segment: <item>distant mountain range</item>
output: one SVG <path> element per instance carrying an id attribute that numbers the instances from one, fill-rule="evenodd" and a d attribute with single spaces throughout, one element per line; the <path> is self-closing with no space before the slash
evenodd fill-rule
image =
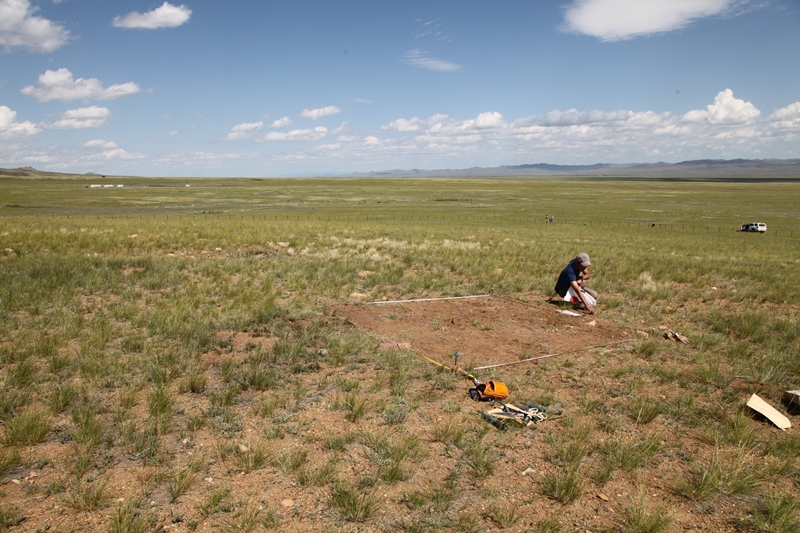
<path id="1" fill-rule="evenodd" d="M 596 164 L 588 165 L 557 165 L 543 163 L 493 167 L 476 167 L 465 169 L 449 169 L 427 170 L 422 169 L 396 170 L 349 174 L 356 177 L 506 177 L 585 177 L 606 178 L 679 179 L 734 180 L 761 179 L 800 180 L 800 159 L 782 160 L 778 159 L 756 160 L 743 159 L 723 160 L 704 159 L 671 163 Z"/>
<path id="2" fill-rule="evenodd" d="M 542 177 L 565 178 L 572 177 L 606 179 L 643 179 L 729 181 L 769 180 L 774 181 L 800 181 L 800 159 L 767 159 L 759 160 L 745 159 L 717 160 L 705 159 L 670 163 L 597 164 L 587 165 L 558 165 L 542 163 L 492 167 L 474 167 L 466 169 L 439 169 L 435 170 L 415 169 L 405 170 L 401 169 L 358 173 L 348 173 L 326 174 L 334 177 L 441 178 Z M 107 176 L 92 172 L 82 173 L 56 173 L 37 170 L 30 166 L 12 169 L 0 169 L 0 177 L 47 178 L 67 177 L 75 179 L 84 177 L 103 178 Z"/>

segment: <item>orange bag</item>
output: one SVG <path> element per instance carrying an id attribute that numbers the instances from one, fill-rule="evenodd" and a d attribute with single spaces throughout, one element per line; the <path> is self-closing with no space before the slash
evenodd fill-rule
<path id="1" fill-rule="evenodd" d="M 470 390 L 470 397 L 479 401 L 505 400 L 509 395 L 508 387 L 505 383 L 497 381 L 489 381 L 484 384 L 479 384 L 474 388 Z"/>

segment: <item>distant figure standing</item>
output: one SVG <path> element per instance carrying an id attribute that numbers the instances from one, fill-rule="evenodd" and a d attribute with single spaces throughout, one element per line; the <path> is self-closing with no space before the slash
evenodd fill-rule
<path id="1" fill-rule="evenodd" d="M 549 223 L 553 223 L 554 222 L 554 218 L 551 214 L 549 217 Z"/>
<path id="2" fill-rule="evenodd" d="M 577 297 L 580 301 L 575 303 L 575 309 L 584 309 L 593 315 L 595 311 L 594 306 L 598 295 L 597 292 L 585 287 L 585 281 L 591 277 L 588 267 L 592 264 L 587 253 L 579 253 L 561 272 L 559 276 L 554 291 L 564 299 L 572 288 L 573 298 Z M 587 298 L 587 293 L 591 298 Z"/>

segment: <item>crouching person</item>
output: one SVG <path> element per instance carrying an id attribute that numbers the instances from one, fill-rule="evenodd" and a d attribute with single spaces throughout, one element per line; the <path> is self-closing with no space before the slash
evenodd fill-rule
<path id="1" fill-rule="evenodd" d="M 597 296 L 597 292 L 585 286 L 585 281 L 591 277 L 588 267 L 592 264 L 587 253 L 579 253 L 561 272 L 558 278 L 555 288 L 555 292 L 564 299 L 573 302 L 576 309 L 584 309 L 591 314 L 594 314 Z"/>

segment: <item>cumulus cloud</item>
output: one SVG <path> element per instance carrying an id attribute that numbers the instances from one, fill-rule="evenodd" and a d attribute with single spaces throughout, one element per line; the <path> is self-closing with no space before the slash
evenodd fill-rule
<path id="1" fill-rule="evenodd" d="M 105 88 L 100 81 L 94 78 L 86 79 L 80 78 L 74 79 L 72 73 L 67 68 L 61 68 L 55 71 L 49 70 L 39 76 L 39 88 L 31 85 L 22 88 L 21 93 L 35 98 L 41 102 L 53 100 L 110 100 L 140 92 L 140 88 L 136 83 L 130 82 L 110 86 Z"/>
<path id="2" fill-rule="evenodd" d="M 304 142 L 322 139 L 328 135 L 328 129 L 321 126 L 319 126 L 312 129 L 298 129 L 287 132 L 269 132 L 261 139 L 265 141 L 302 141 Z"/>
<path id="3" fill-rule="evenodd" d="M 564 26 L 567 31 L 588 35 L 606 41 L 623 40 L 681 29 L 700 19 L 730 12 L 749 0 L 574 0 L 565 12 Z"/>
<path id="4" fill-rule="evenodd" d="M 459 71 L 463 68 L 460 65 L 429 56 L 424 50 L 417 49 L 407 51 L 403 59 L 405 63 L 417 68 L 440 72 L 452 72 Z"/>
<path id="5" fill-rule="evenodd" d="M 421 119 L 417 117 L 413 117 L 409 119 L 403 118 L 397 119 L 385 125 L 380 126 L 382 130 L 394 130 L 402 132 L 414 132 L 422 130 L 429 127 L 438 128 L 441 123 L 449 118 L 447 115 L 441 114 L 436 114 L 426 119 Z"/>
<path id="6" fill-rule="evenodd" d="M 458 168 L 544 162 L 570 164 L 606 162 L 673 161 L 708 158 L 771 157 L 794 157 L 798 152 L 800 133 L 800 101 L 774 110 L 771 114 L 764 113 L 753 103 L 737 97 L 731 89 L 708 95 L 709 104 L 690 110 L 675 111 L 623 109 L 573 109 L 555 110 L 535 116 L 509 117 L 491 109 L 464 118 L 442 114 L 402 117 L 384 123 L 379 132 L 347 132 L 347 122 L 334 130 L 322 127 L 277 132 L 267 120 L 237 124 L 227 132 L 232 138 L 238 135 L 252 136 L 260 144 L 261 153 L 182 153 L 149 163 L 184 174 L 199 168 L 230 171 L 232 162 L 258 159 L 269 153 L 269 162 L 297 165 L 300 173 L 316 166 L 320 172 L 370 170 L 385 168 Z M 0 105 L 0 139 L 6 138 L 12 130 L 19 140 L 41 128 L 91 127 L 104 124 L 110 117 L 106 108 L 84 108 L 67 112 L 53 125 L 18 124 L 14 112 Z M 81 160 L 65 155 L 73 168 L 93 162 L 107 173 L 104 161 L 138 158 L 109 141 L 96 138 L 85 143 L 77 153 Z M 8 150 L 14 143 L 0 142 L 0 153 Z M 32 161 L 29 156 L 25 159 L 15 156 L 14 160 Z"/>
<path id="7" fill-rule="evenodd" d="M 417 117 L 413 117 L 409 119 L 403 118 L 397 119 L 385 125 L 381 126 L 381 130 L 394 130 L 402 132 L 410 132 L 419 131 L 422 127 L 421 120 Z"/>
<path id="8" fill-rule="evenodd" d="M 550 126 L 564 126 L 586 124 L 622 121 L 627 120 L 631 118 L 632 112 L 623 110 L 613 111 L 601 111 L 597 110 L 587 111 L 579 111 L 575 109 L 570 109 L 566 111 L 555 110 L 546 114 L 542 121 L 543 124 Z"/>
<path id="9" fill-rule="evenodd" d="M 79 129 L 101 127 L 105 125 L 110 113 L 109 109 L 104 107 L 90 106 L 67 111 L 62 114 L 60 119 L 47 127 L 54 129 Z"/>
<path id="10" fill-rule="evenodd" d="M 121 148 L 112 148 L 91 155 L 87 158 L 91 161 L 127 160 L 134 159 L 141 159 L 145 158 L 145 155 L 140 153 L 131 153 Z"/>
<path id="11" fill-rule="evenodd" d="M 230 140 L 228 141 L 245 139 L 254 136 L 263 126 L 263 122 L 259 121 L 260 122 L 245 123 L 239 124 L 233 127 L 226 135 L 225 140 Z"/>
<path id="12" fill-rule="evenodd" d="M 309 109 L 304 109 L 301 114 L 305 118 L 309 118 L 312 120 L 316 120 L 328 116 L 332 116 L 337 114 L 342 111 L 336 106 L 326 106 L 328 107 Z"/>
<path id="13" fill-rule="evenodd" d="M 274 128 L 278 128 L 285 127 L 291 125 L 293 121 L 290 117 L 284 117 L 275 120 L 267 127 Z"/>
<path id="14" fill-rule="evenodd" d="M 18 47 L 44 53 L 51 52 L 66 44 L 70 37 L 70 32 L 62 26 L 44 18 L 34 15 L 35 10 L 28 0 L 0 0 L 0 45 L 7 50 Z"/>
<path id="15" fill-rule="evenodd" d="M 91 148 L 104 148 L 108 149 L 117 147 L 116 143 L 112 141 L 106 141 L 97 139 L 99 140 L 92 140 L 88 141 L 81 146 Z"/>
<path id="16" fill-rule="evenodd" d="M 180 26 L 188 21 L 192 12 L 186 5 L 175 6 L 165 1 L 161 6 L 145 13 L 132 12 L 124 16 L 115 16 L 112 22 L 114 27 L 125 28 L 153 29 L 164 28 L 172 28 Z"/>
<path id="17" fill-rule="evenodd" d="M 771 133 L 783 134 L 791 136 L 793 138 L 800 134 L 800 102 L 795 102 L 783 108 L 778 109 L 772 114 L 767 117 L 767 119 Z"/>
<path id="18" fill-rule="evenodd" d="M 340 155 L 350 152 L 384 157 L 383 164 L 391 164 L 392 158 L 413 157 L 417 162 L 421 158 L 429 165 L 434 161 L 449 159 L 448 165 L 468 165 L 470 158 L 481 165 L 492 166 L 489 162 L 496 158 L 497 164 L 514 164 L 533 160 L 556 161 L 567 163 L 608 161 L 629 162 L 658 157 L 677 160 L 694 158 L 759 156 L 760 150 L 774 143 L 787 142 L 800 136 L 800 102 L 779 109 L 765 119 L 753 103 L 735 97 L 731 89 L 718 92 L 711 105 L 684 113 L 626 110 L 554 110 L 540 117 L 523 117 L 509 122 L 498 112 L 489 111 L 463 120 L 439 114 L 424 118 L 398 118 L 380 127 L 388 134 L 378 142 L 371 142 L 371 152 L 362 152 L 366 143 L 360 142 L 338 147 Z"/>
<path id="19" fill-rule="evenodd" d="M 36 134 L 40 132 L 41 128 L 34 124 L 28 121 L 20 122 L 15 121 L 17 113 L 6 106 L 0 106 L 0 140 L 10 140 L 28 137 Z"/>
<path id="20" fill-rule="evenodd" d="M 759 118 L 761 113 L 752 103 L 735 98 L 731 89 L 727 89 L 717 94 L 714 104 L 709 104 L 705 110 L 693 110 L 683 115 L 683 120 L 687 122 L 717 124 L 721 125 L 726 124 L 732 125 L 749 123 Z"/>
<path id="21" fill-rule="evenodd" d="M 502 114 L 498 112 L 487 112 L 479 114 L 474 123 L 476 128 L 492 128 L 500 126 L 504 124 L 504 122 Z"/>
<path id="22" fill-rule="evenodd" d="M 782 120 L 797 121 L 800 117 L 800 102 L 796 102 L 786 107 L 777 110 L 768 118 L 773 121 L 784 121 Z"/>
<path id="23" fill-rule="evenodd" d="M 116 142 L 96 139 L 87 142 L 82 145 L 83 150 L 70 154 L 68 163 L 62 160 L 62 164 L 65 168 L 86 167 L 90 168 L 116 161 L 125 161 L 146 159 L 146 155 L 141 153 L 132 153 L 118 146 Z"/>

